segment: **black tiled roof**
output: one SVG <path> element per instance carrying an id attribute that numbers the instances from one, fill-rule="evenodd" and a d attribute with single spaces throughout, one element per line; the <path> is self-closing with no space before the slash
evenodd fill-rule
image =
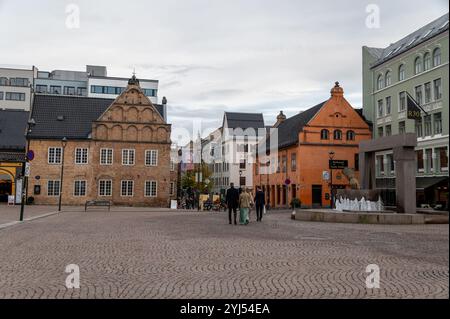
<path id="1" fill-rule="evenodd" d="M 256 130 L 259 128 L 265 128 L 264 121 L 262 113 L 251 113 L 229 112 L 225 112 L 225 116 L 227 120 L 228 128 L 232 129 L 241 128 L 243 131 L 249 128 L 253 128 Z"/>
<path id="2" fill-rule="evenodd" d="M 298 134 L 303 128 L 315 115 L 328 100 L 327 100 L 296 115 L 287 119 L 281 123 L 278 127 L 278 147 L 281 148 L 289 146 L 298 143 Z"/>
<path id="3" fill-rule="evenodd" d="M 435 20 L 387 47 L 383 49 L 381 48 L 368 48 L 373 56 L 374 56 L 378 59 L 371 65 L 372 68 L 377 66 L 410 49 L 432 38 L 437 35 L 449 30 L 449 12 Z"/>
<path id="4" fill-rule="evenodd" d="M 84 139 L 89 138 L 92 126 L 92 122 L 98 119 L 101 115 L 114 101 L 114 99 L 110 99 L 70 96 L 36 95 L 33 102 L 32 117 L 36 123 L 31 132 L 30 138 L 55 139 L 60 139 L 64 137 L 68 139 Z M 163 109 L 162 105 L 154 105 L 158 112 L 163 116 Z"/>
<path id="5" fill-rule="evenodd" d="M 26 143 L 25 134 L 28 120 L 29 116 L 29 112 L 21 110 L 11 110 L 7 109 L 5 110 L 0 110 L 0 150 L 24 150 Z"/>

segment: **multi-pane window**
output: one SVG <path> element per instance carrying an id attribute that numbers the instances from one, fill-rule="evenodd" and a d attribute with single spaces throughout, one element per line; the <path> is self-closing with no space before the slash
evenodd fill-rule
<path id="1" fill-rule="evenodd" d="M 436 48 L 433 53 L 433 66 L 435 67 L 441 64 L 441 50 L 440 48 Z"/>
<path id="2" fill-rule="evenodd" d="M 424 84 L 424 95 L 425 99 L 424 102 L 427 103 L 431 102 L 431 84 L 432 83 L 428 82 Z"/>
<path id="3" fill-rule="evenodd" d="M 425 136 L 431 136 L 432 134 L 432 130 L 431 115 L 426 115 L 424 118 L 424 132 Z"/>
<path id="4" fill-rule="evenodd" d="M 384 132 L 383 131 L 383 127 L 378 127 L 378 137 L 383 137 Z"/>
<path id="5" fill-rule="evenodd" d="M 431 58 L 430 53 L 426 52 L 428 53 L 425 53 L 424 58 L 424 71 L 429 70 L 431 67 Z"/>
<path id="6" fill-rule="evenodd" d="M 417 161 L 417 170 L 419 171 L 423 171 L 424 167 L 423 154 L 423 150 L 418 150 L 416 151 Z"/>
<path id="7" fill-rule="evenodd" d="M 49 180 L 47 183 L 47 195 L 50 196 L 59 196 L 60 192 L 60 181 L 58 180 Z"/>
<path id="8" fill-rule="evenodd" d="M 106 148 L 102 148 L 101 150 L 100 148 L 100 164 L 103 165 L 112 165 L 113 163 L 113 149 Z"/>
<path id="9" fill-rule="evenodd" d="M 448 171 L 448 154 L 446 146 L 441 148 L 437 148 L 436 151 L 437 152 L 438 152 L 439 159 L 439 163 L 440 171 Z"/>
<path id="10" fill-rule="evenodd" d="M 334 139 L 337 140 L 341 140 L 342 138 L 342 131 L 340 130 L 335 130 L 334 133 Z"/>
<path id="11" fill-rule="evenodd" d="M 406 108 L 406 92 L 403 91 L 399 93 L 399 111 L 404 111 Z"/>
<path id="12" fill-rule="evenodd" d="M 287 170 L 287 157 L 288 156 L 284 155 L 282 157 L 282 172 L 286 172 Z"/>
<path id="13" fill-rule="evenodd" d="M 399 124 L 399 134 L 405 134 L 406 132 L 406 130 L 405 121 L 400 121 Z"/>
<path id="14" fill-rule="evenodd" d="M 355 132 L 351 130 L 350 130 L 348 131 L 347 131 L 346 135 L 346 139 L 349 140 L 353 141 L 355 138 Z"/>
<path id="15" fill-rule="evenodd" d="M 242 186 L 246 186 L 246 178 L 245 176 L 241 176 L 239 180 L 239 185 Z"/>
<path id="16" fill-rule="evenodd" d="M 74 196 L 86 196 L 86 181 L 84 180 L 78 180 L 74 181 Z"/>
<path id="17" fill-rule="evenodd" d="M 329 138 L 329 131 L 326 129 L 322 129 L 321 132 L 321 140 L 328 140 Z"/>
<path id="18" fill-rule="evenodd" d="M 5 100 L 20 101 L 25 101 L 25 93 L 7 92 L 6 93 Z"/>
<path id="19" fill-rule="evenodd" d="M 84 87 L 78 87 L 77 90 L 77 95 L 80 96 L 86 96 L 87 94 L 87 89 Z"/>
<path id="20" fill-rule="evenodd" d="M 48 164 L 61 164 L 62 147 L 50 147 L 48 150 Z"/>
<path id="21" fill-rule="evenodd" d="M 99 196 L 112 196 L 112 180 L 99 180 Z"/>
<path id="22" fill-rule="evenodd" d="M 135 161 L 135 150 L 133 149 L 123 149 L 122 152 L 122 165 L 134 165 Z"/>
<path id="23" fill-rule="evenodd" d="M 434 80 L 434 99 L 437 100 L 441 99 L 442 97 L 442 91 L 441 78 Z"/>
<path id="24" fill-rule="evenodd" d="M 391 72 L 389 71 L 387 71 L 385 77 L 385 85 L 386 87 L 391 85 Z"/>
<path id="25" fill-rule="evenodd" d="M 133 180 L 122 180 L 121 183 L 121 196 L 133 196 L 134 182 Z"/>
<path id="26" fill-rule="evenodd" d="M 390 125 L 386 125 L 385 130 L 385 135 L 387 136 L 391 136 L 392 134 L 392 126 Z"/>
<path id="27" fill-rule="evenodd" d="M 419 105 L 423 104 L 422 97 L 422 85 L 420 85 L 415 87 L 415 93 L 416 101 Z"/>
<path id="28" fill-rule="evenodd" d="M 3 100 L 4 92 L 2 91 L 0 91 L 0 100 Z"/>
<path id="29" fill-rule="evenodd" d="M 75 153 L 75 164 L 87 164 L 88 162 L 88 149 L 86 148 L 76 148 Z"/>
<path id="30" fill-rule="evenodd" d="M 244 159 L 240 161 L 240 169 L 246 169 L 246 160 Z"/>
<path id="31" fill-rule="evenodd" d="M 12 86 L 16 86 L 27 87 L 29 84 L 29 80 L 26 78 L 10 78 L 10 85 Z"/>
<path id="32" fill-rule="evenodd" d="M 391 107 L 392 105 L 391 100 L 391 96 L 387 96 L 389 97 L 386 97 L 386 115 L 390 115 L 391 113 Z"/>
<path id="33" fill-rule="evenodd" d="M 404 64 L 403 64 L 399 66 L 399 81 L 405 80 L 405 76 L 406 76 L 405 72 L 405 68 Z"/>
<path id="34" fill-rule="evenodd" d="M 433 150 L 431 149 L 426 149 L 425 152 L 425 156 L 427 161 L 427 165 L 426 169 L 428 173 L 429 172 L 433 171 L 433 166 L 434 168 L 433 161 Z"/>
<path id="35" fill-rule="evenodd" d="M 415 60 L 415 64 L 414 62 L 415 68 L 414 67 L 415 74 L 416 74 L 420 73 L 422 70 L 422 65 L 420 57 L 417 57 Z"/>
<path id="36" fill-rule="evenodd" d="M 145 197 L 156 197 L 157 195 L 157 181 L 145 181 Z"/>
<path id="37" fill-rule="evenodd" d="M 379 90 L 383 88 L 383 76 L 380 74 L 377 79 L 377 89 Z"/>
<path id="38" fill-rule="evenodd" d="M 293 153 L 291 155 L 291 171 L 296 171 L 296 155 L 297 154 Z"/>
<path id="39" fill-rule="evenodd" d="M 175 161 L 171 159 L 170 162 L 170 171 L 175 171 L 176 168 Z M 220 163 L 219 164 L 220 166 Z"/>
<path id="40" fill-rule="evenodd" d="M 378 101 L 378 117 L 382 117 L 384 112 L 383 105 L 383 100 L 381 99 L 379 100 Z"/>
<path id="41" fill-rule="evenodd" d="M 387 154 L 387 162 L 389 166 L 390 172 L 393 173 L 395 169 L 394 164 L 393 154 Z"/>
<path id="42" fill-rule="evenodd" d="M 68 86 L 64 86 L 64 94 L 67 95 L 75 95 L 75 87 Z"/>
<path id="43" fill-rule="evenodd" d="M 158 164 L 158 151 L 156 150 L 146 150 L 145 153 L 145 165 L 150 166 L 157 166 Z"/>
<path id="44" fill-rule="evenodd" d="M 52 85 L 51 84 L 49 93 L 52 94 L 61 94 L 61 86 L 56 86 Z"/>
<path id="45" fill-rule="evenodd" d="M 36 92 L 39 93 L 47 93 L 48 89 L 48 86 L 46 85 L 36 85 Z"/>
<path id="46" fill-rule="evenodd" d="M 434 120 L 434 134 L 441 134 L 442 132 L 442 116 L 440 112 L 439 113 L 435 113 L 433 116 Z"/>
<path id="47" fill-rule="evenodd" d="M 421 119 L 416 119 L 415 122 L 415 130 L 417 137 L 423 137 L 423 130 L 422 123 L 422 119 L 420 118 Z"/>
<path id="48" fill-rule="evenodd" d="M 377 157 L 376 155 L 376 159 L 378 170 L 378 175 L 384 175 L 385 170 L 384 169 L 384 156 L 382 155 L 378 155 Z"/>

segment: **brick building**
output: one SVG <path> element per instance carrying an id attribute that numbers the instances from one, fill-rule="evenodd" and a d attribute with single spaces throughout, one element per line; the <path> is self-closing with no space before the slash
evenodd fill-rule
<path id="1" fill-rule="evenodd" d="M 254 184 L 263 187 L 271 207 L 285 207 L 290 204 L 293 198 L 300 198 L 303 207 L 315 207 L 330 206 L 331 185 L 326 176 L 330 173 L 329 166 L 330 152 L 334 152 L 334 160 L 348 160 L 348 167 L 354 169 L 358 175 L 358 145 L 360 141 L 370 139 L 372 134 L 369 125 L 358 111 L 353 108 L 343 97 L 343 89 L 337 84 L 331 89 L 331 98 L 288 119 L 281 112 L 270 134 L 272 138 L 276 135 L 273 129 L 277 129 L 278 141 L 274 147 L 267 147 L 269 155 L 263 158 L 258 158 L 254 173 Z M 342 170 L 333 169 L 333 189 L 349 187 L 349 180 L 342 174 Z"/>
<path id="2" fill-rule="evenodd" d="M 35 152 L 35 158 L 31 163 L 31 174 L 29 180 L 29 196 L 34 196 L 36 204 L 57 204 L 61 184 L 61 168 L 64 167 L 62 190 L 62 205 L 75 205 L 84 204 L 86 200 L 100 199 L 108 200 L 117 205 L 154 206 L 168 207 L 171 194 L 171 182 L 175 182 L 176 174 L 171 173 L 171 144 L 170 140 L 171 126 L 163 120 L 162 105 L 153 104 L 143 92 L 137 79 L 133 76 L 129 81 L 126 89 L 115 100 L 84 97 L 72 97 L 40 95 L 35 96 L 31 117 L 36 123 L 32 131 L 28 136 L 29 148 Z M 67 143 L 62 142 L 65 137 Z"/>

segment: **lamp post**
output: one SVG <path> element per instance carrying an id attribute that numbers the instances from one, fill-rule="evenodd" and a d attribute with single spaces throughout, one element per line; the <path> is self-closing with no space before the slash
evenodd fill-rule
<path id="1" fill-rule="evenodd" d="M 58 210 L 60 213 L 61 209 L 62 194 L 63 184 L 64 164 L 64 162 L 65 148 L 67 144 L 67 139 L 68 138 L 64 137 L 61 142 L 62 148 L 61 166 L 60 179 L 59 199 L 58 206 Z"/>
<path id="2" fill-rule="evenodd" d="M 25 161 L 22 165 L 22 177 L 23 179 L 21 192 L 21 205 L 19 221 L 23 221 L 24 211 L 25 201 L 27 200 L 28 186 L 28 177 L 25 173 L 25 169 L 29 161 L 28 157 L 29 149 L 29 141 L 28 137 L 31 132 L 31 128 L 36 124 L 34 119 L 32 117 L 27 123 L 27 129 L 25 137 L 26 139 L 26 150 Z"/>
<path id="3" fill-rule="evenodd" d="M 330 198 L 331 208 L 332 210 L 334 205 L 333 188 L 333 172 L 332 165 L 330 165 Z M 330 161 L 333 160 L 335 153 L 332 151 L 329 152 L 329 157 Z"/>

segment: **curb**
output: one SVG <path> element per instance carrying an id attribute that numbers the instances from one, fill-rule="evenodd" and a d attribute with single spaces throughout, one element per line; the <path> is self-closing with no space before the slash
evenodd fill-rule
<path id="1" fill-rule="evenodd" d="M 60 213 L 65 212 L 63 211 L 57 211 L 53 212 L 47 213 L 40 215 L 24 219 L 23 221 L 14 221 L 2 224 L 0 224 L 0 230 L 4 229 L 8 227 L 16 225 L 21 224 L 35 220 L 51 216 Z"/>

